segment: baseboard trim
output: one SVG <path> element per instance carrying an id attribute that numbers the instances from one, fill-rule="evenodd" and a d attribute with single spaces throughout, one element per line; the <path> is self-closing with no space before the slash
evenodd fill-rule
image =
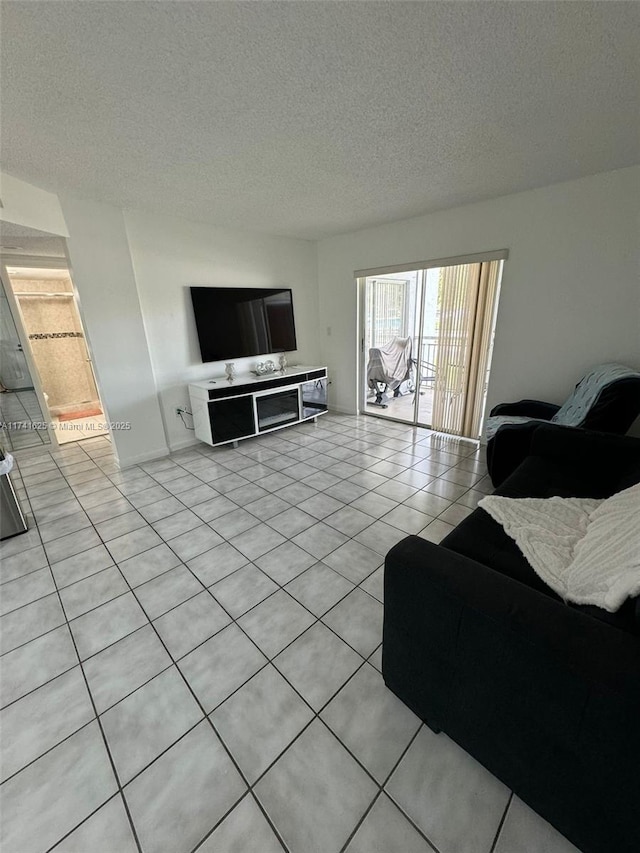
<path id="1" fill-rule="evenodd" d="M 185 449 L 198 446 L 204 444 L 199 439 L 195 438 L 189 438 L 170 443 L 169 447 L 171 453 L 178 452 Z"/>
<path id="2" fill-rule="evenodd" d="M 336 414 L 347 415 L 351 415 L 355 416 L 359 413 L 352 409 L 344 409 L 333 405 L 329 407 L 329 414 L 335 413 Z"/>
<path id="3" fill-rule="evenodd" d="M 124 469 L 145 462 L 153 461 L 168 456 L 170 452 L 168 446 L 163 446 L 163 447 L 130 457 L 122 458 L 116 453 L 118 464 L 121 469 Z"/>

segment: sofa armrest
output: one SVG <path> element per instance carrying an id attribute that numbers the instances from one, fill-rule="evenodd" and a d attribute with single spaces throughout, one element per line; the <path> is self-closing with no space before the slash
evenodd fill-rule
<path id="1" fill-rule="evenodd" d="M 497 489 L 529 455 L 554 461 L 565 467 L 581 468 L 592 472 L 594 484 L 598 483 L 602 491 L 613 493 L 640 480 L 640 438 L 594 431 L 554 424 L 544 424 L 535 421 L 522 424 L 507 424 L 501 427 L 487 445 L 487 464 L 492 483 Z"/>
<path id="2" fill-rule="evenodd" d="M 520 401 L 511 403 L 504 403 L 494 406 L 490 413 L 491 416 L 521 416 L 549 420 L 556 414 L 560 407 L 558 405 L 541 401 L 525 399 Z"/>
<path id="3" fill-rule="evenodd" d="M 536 420 L 528 422 L 516 424 L 504 424 L 487 443 L 486 451 L 488 472 L 493 485 L 496 489 L 504 482 L 530 453 L 533 436 L 536 430 L 542 426 L 547 426 Z"/>
<path id="4" fill-rule="evenodd" d="M 442 629 L 442 612 L 434 613 L 433 593 L 455 602 L 454 612 L 461 608 L 478 612 L 538 649 L 541 659 L 553 659 L 586 681 L 597 684 L 613 692 L 633 696 L 640 704 L 640 641 L 638 637 L 607 624 L 473 560 L 415 536 L 409 536 L 392 548 L 385 560 L 385 635 L 388 630 L 388 622 L 404 625 L 410 631 L 433 620 L 440 642 L 447 639 L 447 631 Z M 455 643 L 455 637 L 449 632 L 449 640 Z M 385 659 L 383 646 L 383 673 L 385 673 Z"/>

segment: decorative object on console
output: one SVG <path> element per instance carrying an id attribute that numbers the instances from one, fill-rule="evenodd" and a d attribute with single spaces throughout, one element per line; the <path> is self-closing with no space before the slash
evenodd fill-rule
<path id="1" fill-rule="evenodd" d="M 234 362 L 227 362 L 225 365 L 225 372 L 229 382 L 233 381 L 236 375 L 236 370 Z"/>
<path id="2" fill-rule="evenodd" d="M 271 360 L 267 360 L 266 362 L 258 362 L 253 372 L 258 376 L 268 375 L 276 372 L 276 367 L 275 363 Z"/>
<path id="3" fill-rule="evenodd" d="M 282 352 L 279 357 L 279 364 L 280 370 L 283 374 L 286 370 L 287 364 L 287 361 L 285 352 Z"/>

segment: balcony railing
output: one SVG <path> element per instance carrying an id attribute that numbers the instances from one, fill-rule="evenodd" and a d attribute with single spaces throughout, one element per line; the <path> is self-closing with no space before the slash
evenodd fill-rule
<path id="1" fill-rule="evenodd" d="M 422 337 L 422 342 L 420 346 L 420 340 L 417 336 L 412 339 L 412 349 L 414 364 L 418 363 L 417 366 L 419 370 L 419 379 L 421 385 L 427 384 L 432 385 L 435 378 L 437 343 L 437 336 Z M 420 347 L 420 352 L 419 359 L 416 355 Z M 416 383 L 418 378 L 416 375 Z"/>

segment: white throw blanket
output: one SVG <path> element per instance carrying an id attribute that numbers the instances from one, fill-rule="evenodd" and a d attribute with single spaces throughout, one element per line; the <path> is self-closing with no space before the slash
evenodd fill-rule
<path id="1" fill-rule="evenodd" d="M 566 601 L 599 606 L 610 612 L 616 611 L 627 598 L 640 594 L 640 483 L 603 500 L 553 497 L 548 499 L 527 498 L 515 499 L 492 495 L 481 500 L 479 506 L 486 510 L 515 542 L 540 578 Z"/>

